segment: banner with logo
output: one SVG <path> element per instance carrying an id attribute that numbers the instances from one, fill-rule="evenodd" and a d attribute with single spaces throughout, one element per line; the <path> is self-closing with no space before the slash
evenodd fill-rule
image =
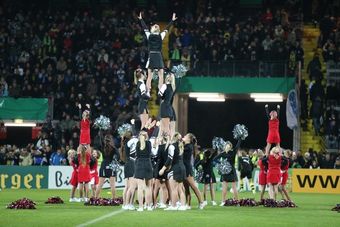
<path id="1" fill-rule="evenodd" d="M 6 166 L 2 165 L 0 168 L 0 188 L 5 189 L 5 188 L 10 189 L 44 189 L 48 188 L 48 167 L 42 166 Z"/>
<path id="2" fill-rule="evenodd" d="M 293 169 L 292 179 L 293 191 L 294 192 L 319 193 L 329 193 L 340 194 L 340 171 L 331 169 Z"/>
<path id="3" fill-rule="evenodd" d="M 71 166 L 49 166 L 48 169 L 48 188 L 51 189 L 71 189 L 72 185 L 69 184 L 72 175 L 73 169 Z M 120 188 L 124 187 L 124 179 L 123 168 L 122 165 L 120 170 L 117 174 L 116 181 L 116 188 Z M 103 188 L 108 188 L 110 187 L 108 178 L 107 180 L 106 178 Z M 98 171 L 99 173 L 99 169 L 98 167 Z"/>

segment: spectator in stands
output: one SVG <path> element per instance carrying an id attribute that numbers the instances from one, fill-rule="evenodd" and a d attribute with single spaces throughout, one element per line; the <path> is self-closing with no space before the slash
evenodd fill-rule
<path id="1" fill-rule="evenodd" d="M 57 148 L 57 151 L 52 153 L 51 157 L 50 158 L 50 165 L 66 165 L 66 159 L 64 154 L 62 153 L 61 148 Z"/>
<path id="2" fill-rule="evenodd" d="M 321 156 L 320 164 L 320 168 L 323 169 L 330 169 L 334 168 L 334 161 L 331 160 L 331 155 L 328 153 L 325 154 Z"/>
<path id="3" fill-rule="evenodd" d="M 321 67 L 321 63 L 319 57 L 320 56 L 316 53 L 315 52 L 313 59 L 308 63 L 307 70 L 308 75 L 309 73 L 310 80 L 320 80 L 324 78 L 322 78 Z"/>
<path id="4" fill-rule="evenodd" d="M 321 131 L 320 132 L 321 126 L 321 119 L 323 115 L 324 110 L 323 105 L 323 103 L 320 97 L 318 95 L 313 102 L 312 100 L 312 107 L 311 105 L 310 115 L 313 121 L 313 125 L 315 133 L 315 135 L 319 135 Z"/>
<path id="5" fill-rule="evenodd" d="M 19 160 L 19 165 L 22 166 L 28 166 L 32 165 L 33 162 L 32 157 L 30 152 L 28 152 L 27 148 L 22 148 L 20 153 Z"/>
<path id="6" fill-rule="evenodd" d="M 340 169 L 340 156 L 338 157 L 337 157 L 334 165 L 334 169 Z"/>

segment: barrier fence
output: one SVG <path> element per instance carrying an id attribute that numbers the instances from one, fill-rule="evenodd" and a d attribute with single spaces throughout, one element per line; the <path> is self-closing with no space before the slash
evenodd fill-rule
<path id="1" fill-rule="evenodd" d="M 0 165 L 0 188 L 5 189 L 71 189 L 70 181 L 73 169 L 71 166 L 8 166 Z M 324 169 L 289 169 L 289 178 L 287 184 L 288 191 L 311 193 L 333 193 L 340 194 L 340 170 Z M 116 188 L 120 188 L 124 187 L 124 172 L 122 166 L 116 177 Z M 261 190 L 258 183 L 259 177 L 259 169 L 255 169 L 253 172 L 253 180 L 256 191 Z M 216 179 L 217 181 L 216 188 L 219 192 L 222 186 L 220 182 L 220 176 L 215 170 Z M 248 179 L 244 179 L 244 189 L 247 191 L 251 191 Z M 106 181 L 103 187 L 108 188 L 110 183 Z M 238 189 L 240 186 L 240 179 L 238 182 Z M 199 184 L 200 189 L 202 189 L 203 185 Z M 237 176 L 240 176 L 239 171 Z"/>

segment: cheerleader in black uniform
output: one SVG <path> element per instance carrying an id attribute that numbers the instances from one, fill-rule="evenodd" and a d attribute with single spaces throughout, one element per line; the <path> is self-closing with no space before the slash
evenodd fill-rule
<path id="1" fill-rule="evenodd" d="M 204 204 L 203 202 L 201 193 L 197 187 L 194 180 L 193 175 L 193 165 L 192 167 L 193 154 L 196 149 L 197 145 L 197 140 L 195 136 L 191 133 L 187 133 L 183 138 L 184 146 L 183 160 L 186 171 L 186 180 L 184 181 L 185 193 L 188 206 L 187 208 L 190 209 L 191 203 L 191 197 L 190 188 L 193 190 L 198 200 L 199 204 L 199 208 L 202 209 L 204 208 Z"/>
<path id="2" fill-rule="evenodd" d="M 164 66 L 162 54 L 162 41 L 165 37 L 168 31 L 172 24 L 177 18 L 175 13 L 173 13 L 171 22 L 168 24 L 164 31 L 160 32 L 160 28 L 158 24 L 154 24 L 151 28 L 150 31 L 143 20 L 142 16 L 141 12 L 138 17 L 141 23 L 143 29 L 146 35 L 148 42 L 149 53 L 149 57 L 146 66 L 147 69 L 148 67 L 148 76 L 146 85 L 149 93 L 151 90 L 152 72 L 154 69 L 158 69 L 159 81 L 158 88 L 163 85 L 164 69 L 163 71 Z"/>
<path id="3" fill-rule="evenodd" d="M 138 139 L 136 136 L 132 136 L 128 142 L 126 143 L 125 148 L 126 162 L 124 166 L 124 173 L 126 181 L 126 188 L 127 186 L 126 193 L 126 203 L 124 209 L 133 210 L 135 209 L 133 205 L 134 196 L 137 189 L 137 180 L 134 176 L 135 170 L 136 150 Z M 139 132 L 140 125 L 138 124 L 136 125 L 135 126 L 136 132 Z"/>
<path id="4" fill-rule="evenodd" d="M 117 173 L 112 169 L 111 164 L 112 163 L 114 159 L 118 161 L 120 158 L 119 152 L 116 148 L 114 144 L 113 137 L 110 135 L 105 135 L 104 140 L 104 146 L 102 156 L 103 154 L 103 159 L 100 167 L 99 174 L 99 181 L 98 186 L 95 194 L 97 199 L 99 197 L 101 190 L 106 178 L 109 178 L 112 196 L 113 200 L 115 197 L 115 185 Z"/>
<path id="5" fill-rule="evenodd" d="M 146 124 L 148 120 L 149 116 L 148 114 L 147 103 L 150 98 L 146 91 L 145 81 L 146 77 L 142 70 L 143 69 L 137 69 L 134 73 L 134 82 L 137 86 L 137 95 L 139 100 L 138 103 L 138 109 L 137 109 L 141 122 L 142 123 L 141 128 L 145 127 Z"/>
<path id="6" fill-rule="evenodd" d="M 168 74 L 166 77 L 165 82 L 162 86 L 158 93 L 159 95 L 162 99 L 160 106 L 161 126 L 161 134 L 166 133 L 164 134 L 170 135 L 170 120 L 173 115 L 173 109 L 171 103 L 171 99 L 173 98 L 173 94 L 175 89 L 175 79 L 173 74 Z"/>
<path id="7" fill-rule="evenodd" d="M 134 161 L 131 156 L 130 158 L 130 149 L 127 145 L 127 143 L 131 140 L 132 136 L 132 132 L 128 131 L 122 136 L 121 141 L 120 154 L 121 160 L 125 163 L 124 166 L 124 170 L 125 186 L 123 192 L 123 203 L 122 208 L 125 209 L 129 209 L 129 204 L 127 199 L 127 195 L 129 188 L 130 184 L 129 180 L 132 176 L 133 178 L 134 170 Z"/>
<path id="8" fill-rule="evenodd" d="M 170 193 L 168 193 L 169 191 L 169 186 L 168 181 L 166 176 L 167 174 L 167 169 L 166 171 L 163 175 L 159 175 L 159 172 L 164 165 L 165 165 L 168 155 L 168 154 L 167 150 L 170 144 L 170 140 L 169 136 L 159 136 L 157 140 L 157 162 L 156 169 L 157 173 L 154 186 L 153 195 L 153 200 L 155 205 L 156 203 L 158 195 L 158 194 L 161 188 L 162 187 L 162 196 L 160 199 L 159 208 L 166 208 L 166 200 Z"/>
<path id="9" fill-rule="evenodd" d="M 213 169 L 213 160 L 215 156 L 216 152 L 213 150 L 208 149 L 203 152 L 202 157 L 199 154 L 199 160 L 195 163 L 195 167 L 196 171 L 201 165 L 202 168 L 203 176 L 200 182 L 198 182 L 204 184 L 203 194 L 204 204 L 205 205 L 207 205 L 207 190 L 209 185 L 210 187 L 210 192 L 212 205 L 215 206 L 217 205 L 215 201 L 215 188 L 216 178 Z"/>
<path id="10" fill-rule="evenodd" d="M 153 178 L 153 172 L 151 160 L 151 144 L 148 140 L 148 136 L 146 131 L 141 131 L 139 135 L 138 141 L 136 147 L 136 154 L 135 171 L 134 176 L 137 180 L 138 190 L 138 195 L 139 207 L 136 211 L 143 211 L 143 206 L 144 190 L 145 192 L 145 201 L 147 208 L 149 211 L 153 210 L 152 205 L 151 179 Z"/>
<path id="11" fill-rule="evenodd" d="M 232 184 L 232 188 L 234 196 L 234 199 L 238 200 L 238 195 L 237 186 L 236 184 L 238 179 L 237 177 L 237 173 L 235 167 L 235 158 L 238 150 L 241 144 L 241 140 L 238 140 L 237 144 L 233 150 L 233 144 L 229 141 L 227 141 L 223 152 L 222 152 L 214 158 L 214 161 L 218 161 L 221 158 L 228 161 L 231 166 L 231 171 L 227 174 L 225 174 L 221 175 L 222 189 L 222 199 L 221 206 L 223 206 L 226 200 L 227 193 L 228 187 L 228 183 L 231 182 Z"/>
<path id="12" fill-rule="evenodd" d="M 159 172 L 159 175 L 163 175 L 167 169 L 171 166 L 171 168 L 168 174 L 168 177 L 171 190 L 171 206 L 164 210 L 186 210 L 186 201 L 185 194 L 183 188 L 183 183 L 186 178 L 185 167 L 183 162 L 183 158 L 184 146 L 182 140 L 181 142 L 182 137 L 179 133 L 175 133 L 174 138 L 173 136 L 172 143 L 168 149 L 168 156 L 167 160 L 165 164 Z M 177 208 L 176 204 L 178 200 L 178 195 L 180 200 L 181 206 Z"/>

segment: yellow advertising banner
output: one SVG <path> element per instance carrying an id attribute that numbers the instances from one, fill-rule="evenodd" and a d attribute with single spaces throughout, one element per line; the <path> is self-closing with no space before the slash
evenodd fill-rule
<path id="1" fill-rule="evenodd" d="M 292 191 L 295 192 L 318 193 L 327 193 L 340 194 L 340 170 L 326 169 L 293 169 L 292 174 Z"/>

